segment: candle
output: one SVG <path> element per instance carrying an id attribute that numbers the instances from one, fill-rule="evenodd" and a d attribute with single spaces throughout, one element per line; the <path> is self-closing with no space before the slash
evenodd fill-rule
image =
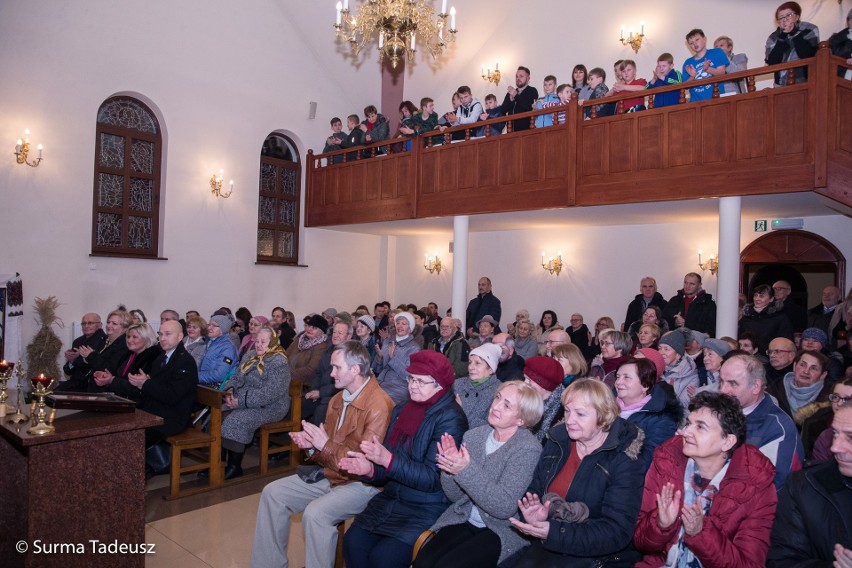
<path id="1" fill-rule="evenodd" d="M 40 143 L 37 147 L 38 151 L 38 159 L 41 159 L 42 157 L 43 147 Z"/>
<path id="2" fill-rule="evenodd" d="M 53 379 L 50 377 L 44 375 L 43 372 L 36 377 L 32 379 L 32 384 L 40 384 L 44 387 L 49 386 Z"/>
<path id="3" fill-rule="evenodd" d="M 457 29 L 456 28 L 456 11 L 454 7 L 450 7 L 451 22 L 450 29 L 453 30 Z"/>
<path id="4" fill-rule="evenodd" d="M 341 9 L 342 11 L 342 6 L 341 2 L 338 2 L 336 6 L 336 25 L 339 26 L 341 25 L 342 18 Z"/>
<path id="5" fill-rule="evenodd" d="M 483 78 L 486 77 L 485 70 L 485 68 L 483 64 L 481 67 L 481 74 Z"/>
<path id="6" fill-rule="evenodd" d="M 441 13 L 441 14 L 445 14 L 447 13 L 446 10 L 447 1 L 446 0 L 442 0 Z"/>
<path id="7" fill-rule="evenodd" d="M 644 35 L 644 22 L 640 22 L 641 31 L 640 32 L 641 35 Z"/>
<path id="8" fill-rule="evenodd" d="M 384 33 L 382 32 L 380 32 L 379 37 L 379 45 L 378 43 L 380 50 L 383 46 L 384 42 Z"/>
<path id="9" fill-rule="evenodd" d="M 9 365 L 5 359 L 0 362 L 0 372 L 5 372 L 9 369 Z"/>
<path id="10" fill-rule="evenodd" d="M 29 143 L 29 139 L 30 131 L 29 129 L 25 129 L 25 133 L 24 141 L 27 143 Z"/>
<path id="11" fill-rule="evenodd" d="M 620 38 L 623 39 L 624 37 L 624 26 L 621 27 Z"/>
<path id="12" fill-rule="evenodd" d="M 20 153 L 21 149 L 22 141 L 21 139 L 17 139 L 16 144 L 16 148 L 15 153 L 18 154 Z"/>
<path id="13" fill-rule="evenodd" d="M 348 11 L 348 6 L 349 0 L 343 0 L 343 10 Z"/>
<path id="14" fill-rule="evenodd" d="M 411 35 L 411 42 L 410 47 L 412 51 L 415 51 L 415 35 L 413 32 Z"/>
<path id="15" fill-rule="evenodd" d="M 499 70 L 499 61 L 500 60 L 496 61 L 495 66 L 495 70 Z"/>
<path id="16" fill-rule="evenodd" d="M 229 189 L 231 193 L 233 190 L 234 184 L 234 180 L 230 180 L 229 183 Z"/>

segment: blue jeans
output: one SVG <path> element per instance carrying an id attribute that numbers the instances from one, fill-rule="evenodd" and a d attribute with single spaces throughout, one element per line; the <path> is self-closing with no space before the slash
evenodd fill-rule
<path id="1" fill-rule="evenodd" d="M 410 565 L 413 546 L 395 538 L 374 533 L 353 525 L 346 531 L 343 541 L 343 552 L 346 568 L 406 568 Z"/>

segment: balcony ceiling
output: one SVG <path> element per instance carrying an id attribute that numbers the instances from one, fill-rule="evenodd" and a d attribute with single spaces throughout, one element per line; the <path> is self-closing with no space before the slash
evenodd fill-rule
<path id="1" fill-rule="evenodd" d="M 691 200 L 558 209 L 476 215 L 470 216 L 469 228 L 471 232 L 483 232 L 516 230 L 562 228 L 567 225 L 577 226 L 635 225 L 714 220 L 718 217 L 718 201 L 714 198 Z M 842 210 L 843 206 L 824 198 L 813 192 L 747 196 L 742 198 L 742 219 L 767 219 L 832 215 L 840 213 L 851 215 L 849 210 Z M 334 226 L 326 229 L 366 234 L 403 236 L 452 233 L 453 227 L 453 217 L 436 218 Z"/>

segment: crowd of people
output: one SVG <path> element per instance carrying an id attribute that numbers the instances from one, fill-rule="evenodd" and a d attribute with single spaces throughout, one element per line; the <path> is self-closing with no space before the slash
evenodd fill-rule
<path id="1" fill-rule="evenodd" d="M 512 120 L 512 131 L 540 128 L 565 123 L 565 106 L 574 99 L 582 106 L 584 119 L 645 110 L 651 103 L 655 109 L 680 103 L 680 91 L 675 89 L 654 94 L 648 102 L 643 91 L 740 72 L 748 69 L 748 56 L 744 53 L 734 53 L 734 40 L 724 34 L 715 39 L 710 48 L 703 30 L 695 28 L 684 36 L 690 52 L 678 69 L 670 52 L 659 54 L 655 67 L 647 77 L 641 77 L 634 60 L 618 60 L 613 65 L 611 86 L 607 86 L 607 71 L 601 67 L 588 68 L 582 64 L 573 66 L 570 81 L 560 84 L 554 75 L 545 76 L 542 83 L 543 95 L 531 83 L 531 73 L 529 67 L 519 66 L 515 74 L 515 85 L 509 85 L 501 104 L 493 93 L 487 95 L 483 103 L 474 97 L 469 86 L 463 84 L 451 95 L 451 110 L 439 116 L 433 98 L 423 97 L 418 108 L 410 99 L 399 104 L 399 124 L 395 132 L 391 132 L 389 119 L 370 104 L 364 110 L 364 121 L 355 113 L 347 117 L 348 134 L 344 130 L 340 117 L 331 118 L 332 134 L 324 141 L 323 154 L 366 144 L 388 141 L 398 150 L 411 143 L 407 138 L 423 136 L 427 144 L 438 145 L 445 143 L 445 129 L 532 111 L 554 108 L 554 112 L 535 116 L 533 123 L 528 119 Z M 775 11 L 778 27 L 767 38 L 764 57 L 766 66 L 812 58 L 816 53 L 819 41 L 819 30 L 815 25 L 801 20 L 802 8 L 797 2 L 784 2 Z M 852 11 L 849 11 L 844 29 L 830 36 L 829 46 L 833 54 L 845 58 L 847 65 L 852 65 Z M 693 103 L 714 97 L 714 84 L 705 84 L 687 89 L 686 99 Z M 492 122 L 468 130 L 470 137 L 502 134 L 506 126 L 506 122 Z M 744 79 L 718 82 L 718 95 L 745 93 L 747 89 Z M 626 92 L 635 92 L 637 96 L 618 103 L 595 101 Z M 798 83 L 807 81 L 807 67 L 796 67 L 790 79 Z M 787 69 L 774 73 L 775 87 L 788 85 Z M 446 134 L 452 140 L 465 140 L 465 130 L 459 130 Z M 384 153 L 384 147 L 361 151 L 361 157 Z M 343 153 L 330 157 L 330 163 L 344 162 Z M 852 69 L 840 68 L 839 73 L 852 80 Z M 345 161 L 358 159 L 358 152 L 347 152 Z"/>
<path id="2" fill-rule="evenodd" d="M 428 530 L 433 536 L 417 551 L 414 566 L 717 565 L 795 565 L 797 560 L 817 558 L 849 567 L 852 555 L 852 508 L 848 507 L 852 478 L 852 381 L 852 291 L 843 299 L 838 288 L 826 286 L 819 305 L 807 310 L 795 302 L 792 287 L 786 280 L 753 287 L 751 301 L 742 303 L 738 337 L 715 337 L 716 302 L 702 287 L 700 274 L 688 273 L 677 293 L 667 300 L 652 277 L 641 278 L 638 295 L 628 301 L 623 322 L 600 316 L 591 330 L 575 312 L 563 327 L 555 310 L 544 310 L 536 324 L 523 308 L 507 323 L 489 277 L 482 277 L 461 321 L 432 302 L 425 306 L 381 302 L 346 312 L 332 308 L 306 315 L 298 327 L 293 313 L 276 306 L 268 317 L 222 307 L 206 320 L 197 312 L 162 311 L 156 334 L 141 310 L 114 309 L 103 324 L 95 312 L 82 317 L 82 334 L 65 354 L 66 391 L 111 391 L 137 402 L 139 408 L 163 417 L 165 423 L 146 432 L 149 451 L 189 425 L 196 383 L 221 388 L 225 412 L 222 427 L 226 479 L 242 476 L 242 457 L 260 425 L 282 419 L 290 412 L 290 381 L 303 385 L 302 430 L 291 435 L 308 460 L 294 475 L 269 483 L 261 494 L 251 565 L 284 566 L 291 513 L 302 512 L 308 566 L 332 566 L 338 523 L 355 517 L 342 542 L 347 566 L 409 566 L 417 539 Z M 149 459 L 146 475 L 164 474 L 164 467 Z"/>

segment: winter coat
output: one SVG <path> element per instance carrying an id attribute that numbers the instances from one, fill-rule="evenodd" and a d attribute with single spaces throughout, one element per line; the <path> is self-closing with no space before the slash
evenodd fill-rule
<path id="1" fill-rule="evenodd" d="M 527 540 L 513 529 L 508 519 L 512 517 L 518 518 L 518 501 L 523 495 L 530 482 L 541 452 L 541 445 L 527 429 L 519 428 L 514 435 L 493 453 L 485 455 L 486 440 L 493 430 L 491 426 L 486 424 L 465 433 L 463 439 L 471 458 L 471 464 L 456 475 L 441 473 L 441 485 L 446 495 L 452 503 L 431 528 L 435 532 L 446 526 L 463 524 L 467 522 L 475 504 L 486 527 L 500 537 L 501 547 L 500 562 L 527 545 Z"/>
<path id="2" fill-rule="evenodd" d="M 637 294 L 633 300 L 629 303 L 624 321 L 625 329 L 628 329 L 635 322 L 640 321 L 644 312 L 648 307 L 645 303 L 643 294 Z M 668 303 L 659 292 L 655 292 L 649 305 L 658 306 L 662 312 L 664 311 Z"/>
<path id="3" fill-rule="evenodd" d="M 836 461 L 832 459 L 792 474 L 779 495 L 777 512 L 770 539 L 770 548 L 766 565 L 770 568 L 807 567 L 821 567 L 830 568 L 834 559 L 834 545 L 839 543 L 848 549 L 852 549 L 852 492 L 845 484 Z"/>
<path id="4" fill-rule="evenodd" d="M 206 338 L 202 337 L 195 341 L 191 341 L 187 335 L 184 340 L 184 346 L 196 362 L 197 365 L 200 365 L 206 346 Z"/>
<path id="5" fill-rule="evenodd" d="M 502 313 L 501 301 L 491 292 L 478 295 L 469 302 L 466 312 L 466 327 L 477 329 L 477 323 L 487 315 L 491 315 L 498 324 L 495 328 L 494 334 L 499 333 L 499 324 Z"/>
<path id="6" fill-rule="evenodd" d="M 799 21 L 790 33 L 783 32 L 779 26 L 768 38 L 765 47 L 765 62 L 768 66 L 815 57 L 819 41 L 819 29 L 814 25 L 807 22 Z M 797 84 L 807 81 L 808 73 L 807 66 L 794 69 L 794 77 Z M 787 84 L 787 71 L 775 72 L 775 86 L 783 86 Z"/>
<path id="7" fill-rule="evenodd" d="M 439 352 L 446 356 L 449 360 L 452 366 L 456 378 L 467 376 L 468 372 L 468 361 L 470 348 L 461 331 L 457 331 L 455 335 L 444 346 L 442 351 L 439 337 L 429 344 L 429 349 Z"/>
<path id="8" fill-rule="evenodd" d="M 440 472 L 436 466 L 436 446 L 443 434 L 448 432 L 456 440 L 460 440 L 467 429 L 467 421 L 461 408 L 455 401 L 453 394 L 449 392 L 426 411 L 424 419 L 413 438 L 406 443 L 398 442 L 396 446 L 390 447 L 386 436 L 384 445 L 393 455 L 389 469 L 376 464 L 374 476 L 364 482 L 385 488 L 373 498 L 364 511 L 355 518 L 354 525 L 378 535 L 390 536 L 407 543 L 413 545 L 422 532 L 430 527 L 451 504 L 441 487 Z M 395 406 L 388 429 L 388 436 L 392 430 L 402 409 L 407 403 Z"/>
<path id="9" fill-rule="evenodd" d="M 162 438 L 180 433 L 189 426 L 192 410 L 195 403 L 198 380 L 198 371 L 194 360 L 180 342 L 169 357 L 167 363 L 163 365 L 165 353 L 161 353 L 152 363 L 150 377 L 141 387 L 141 399 L 137 406 L 139 409 L 163 418 L 164 424 L 151 428 L 160 434 Z M 230 341 L 225 339 L 230 346 Z"/>
<path id="10" fill-rule="evenodd" d="M 128 379 L 130 374 L 136 374 L 142 372 L 150 375 L 153 363 L 156 358 L 163 353 L 160 344 L 156 343 L 138 354 L 131 360 L 132 352 L 128 351 L 125 357 L 120 361 L 112 382 L 104 388 L 122 397 L 136 401 L 138 403 L 141 399 L 141 390 L 130 383 Z"/>
<path id="11" fill-rule="evenodd" d="M 530 334 L 526 339 L 515 338 L 515 351 L 517 354 L 525 359 L 538 355 L 538 344 Z"/>
<path id="12" fill-rule="evenodd" d="M 769 536 L 775 514 L 777 498 L 773 482 L 775 470 L 770 461 L 755 447 L 745 444 L 734 451 L 726 473 L 719 486 L 708 514 L 704 518 L 702 530 L 695 536 L 684 535 L 684 542 L 706 568 L 764 567 L 769 543 Z M 659 526 L 656 498 L 666 483 L 671 483 L 682 491 L 688 458 L 683 454 L 683 436 L 674 436 L 657 449 L 646 477 L 641 512 L 634 532 L 634 545 L 646 555 L 636 567 L 658 568 L 665 565 L 667 551 L 676 544 L 682 524 L 679 517 L 670 527 L 664 529 Z"/>
<path id="13" fill-rule="evenodd" d="M 757 447 L 776 467 L 775 484 L 776 490 L 780 491 L 790 473 L 801 469 L 805 460 L 805 450 L 792 419 L 774 403 L 770 396 L 764 395 L 761 401 L 752 412 L 747 415 L 747 428 L 746 443 Z"/>
<path id="14" fill-rule="evenodd" d="M 421 350 L 413 336 L 410 335 L 400 341 L 394 340 L 386 341 L 381 350 L 382 354 L 381 360 L 377 357 L 376 363 L 373 368 L 379 384 L 396 404 L 409 400 L 409 396 L 407 384 L 408 368 L 410 361 L 410 356 Z M 396 344 L 395 351 L 393 357 L 388 354 L 391 344 Z"/>
<path id="15" fill-rule="evenodd" d="M 491 375 L 488 379 L 478 385 L 474 385 L 470 378 L 466 376 L 458 379 L 454 382 L 454 392 L 459 398 L 471 429 L 481 426 L 486 424 L 489 411 L 494 395 L 501 384 L 495 375 Z"/>
<path id="16" fill-rule="evenodd" d="M 102 371 L 106 370 L 115 376 L 120 374 L 118 367 L 121 361 L 125 359 L 129 351 L 126 344 L 126 337 L 123 333 L 111 343 L 108 344 L 99 351 L 95 351 L 88 356 L 85 362 L 88 368 L 85 378 L 88 384 L 82 390 L 86 390 L 89 392 L 105 392 L 109 388 L 98 386 L 94 381 L 93 373 L 97 371 Z"/>
<path id="17" fill-rule="evenodd" d="M 800 431 L 804 421 L 820 409 L 827 405 L 829 395 L 833 390 L 833 385 L 828 381 L 823 381 L 823 386 L 815 398 L 808 403 L 798 409 L 797 413 L 793 413 L 790 405 L 785 386 L 785 382 L 792 371 L 791 371 L 780 381 L 769 383 L 767 389 L 767 393 L 771 395 L 776 399 L 778 407 L 791 417 Z"/>
<path id="18" fill-rule="evenodd" d="M 72 362 L 66 362 L 63 366 L 63 373 L 68 376 L 68 380 L 63 382 L 57 387 L 56 391 L 85 391 L 87 387 L 87 376 L 90 372 L 90 366 L 80 356 Z M 72 349 L 76 349 L 81 346 L 87 346 L 97 352 L 103 349 L 107 338 L 105 332 L 99 328 L 88 337 L 84 335 L 77 337 L 72 343 Z"/>
<path id="19" fill-rule="evenodd" d="M 657 383 L 651 390 L 651 399 L 644 407 L 630 415 L 627 420 L 643 430 L 645 437 L 642 454 L 647 469 L 650 465 L 653 453 L 657 447 L 674 435 L 684 415 L 684 410 L 670 385 L 666 383 Z"/>
<path id="20" fill-rule="evenodd" d="M 303 385 L 309 385 L 313 378 L 319 365 L 320 361 L 328 346 L 327 342 L 322 342 L 304 350 L 299 349 L 299 340 L 297 337 L 286 350 L 288 362 L 290 367 L 291 379 L 297 381 Z"/>
<path id="21" fill-rule="evenodd" d="M 237 369 L 239 362 L 237 351 L 227 334 L 209 340 L 204 354 L 198 367 L 199 384 L 218 384 L 228 379 Z"/>
<path id="22" fill-rule="evenodd" d="M 497 377 L 500 382 L 506 382 L 512 380 L 524 381 L 524 359 L 516 353 L 513 353 L 512 357 L 499 364 L 496 373 Z"/>
<path id="23" fill-rule="evenodd" d="M 645 462 L 640 458 L 644 436 L 636 426 L 618 416 L 612 425 L 602 446 L 582 459 L 565 498 L 569 502 L 582 502 L 589 507 L 589 518 L 580 524 L 554 519 L 549 520 L 550 528 L 543 544 L 544 549 L 565 559 L 565 566 L 580 564 L 579 559 L 594 560 L 606 566 L 628 566 L 639 557 L 630 545 L 641 502 L 641 495 L 645 472 Z M 563 423 L 559 423 L 548 432 L 543 451 L 527 491 L 542 497 L 547 493 L 550 485 L 569 459 L 572 442 Z"/>
<path id="24" fill-rule="evenodd" d="M 223 385 L 222 390 L 233 389 L 239 407 L 226 413 L 222 423 L 222 437 L 243 444 L 251 443 L 255 431 L 264 424 L 280 421 L 285 418 L 290 408 L 291 402 L 289 394 L 290 377 L 290 367 L 285 357 L 278 353 L 265 358 L 263 374 L 259 373 L 257 363 L 245 372 L 239 370 Z M 251 357 L 256 352 L 252 350 L 247 354 Z"/>
<path id="25" fill-rule="evenodd" d="M 742 316 L 739 321 L 738 328 L 738 337 L 747 332 L 755 334 L 760 339 L 759 348 L 761 353 L 766 353 L 770 342 L 774 339 L 779 337 L 793 340 L 793 326 L 784 311 L 783 302 L 773 302 L 759 312 L 755 310 L 753 304 L 748 304 L 744 307 Z"/>
<path id="26" fill-rule="evenodd" d="M 383 141 L 389 139 L 390 135 L 389 127 L 389 123 L 387 119 L 384 115 L 379 113 L 377 116 L 376 122 L 372 125 L 372 130 L 369 129 L 369 121 L 365 119 L 360 123 L 368 128 L 368 130 L 362 131 L 364 136 L 370 135 L 371 139 L 369 143 L 373 143 Z"/>
<path id="27" fill-rule="evenodd" d="M 712 298 L 712 295 L 701 289 L 689 306 L 689 310 L 685 312 L 684 290 L 679 290 L 677 294 L 670 299 L 663 311 L 663 316 L 666 320 L 671 330 L 677 329 L 673 318 L 679 313 L 685 318 L 685 328 L 702 332 L 715 338 L 716 324 L 716 305 Z"/>

